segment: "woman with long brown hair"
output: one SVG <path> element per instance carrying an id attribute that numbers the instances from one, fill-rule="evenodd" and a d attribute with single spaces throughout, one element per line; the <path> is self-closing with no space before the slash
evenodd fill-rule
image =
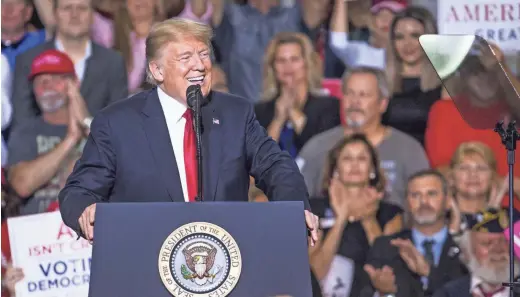
<path id="1" fill-rule="evenodd" d="M 386 51 L 386 73 L 392 95 L 386 112 L 383 118 L 383 123 L 409 134 L 417 139 L 420 143 L 424 145 L 424 135 L 429 111 L 432 104 L 439 99 L 441 94 L 440 81 L 419 43 L 419 37 L 424 34 L 437 34 L 436 22 L 432 15 L 425 9 L 418 7 L 409 7 L 396 15 L 390 29 L 390 41 Z"/>
<path id="2" fill-rule="evenodd" d="M 382 235 L 389 235 L 401 230 L 403 224 L 402 209 L 383 200 L 385 193 L 385 181 L 376 151 L 363 134 L 355 134 L 340 141 L 329 154 L 328 163 L 325 169 L 324 192 L 322 199 L 311 199 L 310 203 L 314 213 L 320 217 L 320 227 L 324 233 L 324 239 L 319 241 L 315 247 L 311 248 L 310 257 L 311 266 L 316 276 L 321 283 L 326 295 L 337 294 L 334 296 L 359 296 L 360 291 L 365 285 L 369 285 L 370 281 L 363 269 L 366 259 L 367 253 L 375 239 Z M 336 278 L 340 278 L 346 286 L 350 288 L 348 295 L 343 292 L 338 292 L 333 289 L 330 282 L 335 282 Z M 346 283 L 348 275 L 353 275 L 353 279 L 350 284 Z"/>
<path id="3" fill-rule="evenodd" d="M 264 58 L 263 91 L 261 102 L 257 104 L 255 110 L 258 121 L 267 130 L 269 135 L 280 144 L 281 148 L 287 151 L 294 157 L 312 136 L 341 124 L 339 114 L 340 109 L 339 100 L 335 98 L 321 95 L 322 67 L 320 58 L 308 37 L 300 33 L 284 32 L 276 35 L 271 41 L 268 47 Z"/>
<path id="4" fill-rule="evenodd" d="M 127 70 L 129 92 L 134 93 L 139 91 L 144 83 L 146 66 L 145 45 L 145 40 L 153 24 L 164 19 L 164 9 L 162 3 L 163 0 L 117 0 L 121 2 L 117 5 L 118 9 L 113 15 L 113 21 L 106 18 L 105 22 L 97 21 L 99 27 L 92 35 L 93 40 L 107 47 L 112 48 L 120 52 L 125 59 Z M 100 34 L 94 34 L 98 30 Z"/>

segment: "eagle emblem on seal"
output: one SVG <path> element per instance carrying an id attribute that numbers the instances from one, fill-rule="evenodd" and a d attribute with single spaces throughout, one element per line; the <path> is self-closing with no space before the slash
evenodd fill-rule
<path id="1" fill-rule="evenodd" d="M 181 273 L 183 278 L 191 281 L 200 286 L 205 285 L 209 283 L 212 284 L 221 271 L 223 269 L 218 265 L 214 268 L 215 259 L 217 252 L 216 248 L 208 243 L 200 241 L 198 241 L 188 245 L 182 250 L 186 263 L 181 265 Z"/>

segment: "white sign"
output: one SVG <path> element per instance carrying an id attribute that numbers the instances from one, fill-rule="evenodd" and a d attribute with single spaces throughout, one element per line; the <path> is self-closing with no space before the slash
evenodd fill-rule
<path id="1" fill-rule="evenodd" d="M 8 225 L 13 265 L 22 268 L 25 278 L 16 285 L 16 297 L 88 297 L 92 248 L 90 244 L 82 238 L 78 240 L 75 232 L 64 224 L 58 211 L 41 214 L 17 217 L 8 219 Z"/>
<path id="2" fill-rule="evenodd" d="M 495 43 L 505 52 L 515 52 L 520 51 L 520 0 L 489 0 L 485 1 L 473 0 L 438 0 L 438 25 L 440 34 L 465 34 L 478 35 L 491 42 Z"/>

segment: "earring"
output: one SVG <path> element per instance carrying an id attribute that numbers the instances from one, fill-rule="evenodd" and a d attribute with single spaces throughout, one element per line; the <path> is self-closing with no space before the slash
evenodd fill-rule
<path id="1" fill-rule="evenodd" d="M 375 180 L 376 176 L 375 172 L 371 172 L 369 175 L 369 179 L 373 180 L 374 178 Z"/>

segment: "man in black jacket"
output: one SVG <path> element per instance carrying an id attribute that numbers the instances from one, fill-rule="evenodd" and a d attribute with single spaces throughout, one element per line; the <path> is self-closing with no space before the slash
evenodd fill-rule
<path id="1" fill-rule="evenodd" d="M 393 295 L 399 297 L 412 297 L 431 296 L 435 290 L 441 287 L 447 282 L 466 274 L 465 266 L 459 259 L 459 250 L 448 231 L 446 223 L 446 214 L 449 206 L 447 182 L 441 174 L 433 170 L 425 170 L 417 173 L 409 178 L 407 190 L 407 202 L 411 214 L 412 226 L 410 230 L 406 230 L 391 236 L 384 236 L 377 239 L 370 250 L 365 268 L 371 279 L 372 286 L 364 289 L 362 296 L 372 296 L 377 293 L 381 296 Z"/>

